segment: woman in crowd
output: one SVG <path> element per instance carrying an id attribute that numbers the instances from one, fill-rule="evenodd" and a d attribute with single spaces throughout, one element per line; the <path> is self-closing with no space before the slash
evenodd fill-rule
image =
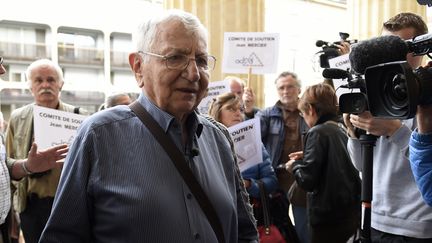
<path id="1" fill-rule="evenodd" d="M 271 193 L 277 189 L 277 179 L 274 171 L 271 165 L 271 161 L 268 153 L 261 143 L 263 162 L 255 165 L 247 169 L 241 173 L 247 190 L 251 197 L 256 199 L 260 198 L 259 187 L 256 181 L 261 180 L 267 193 Z M 241 123 L 244 119 L 244 115 L 241 106 L 241 102 L 239 97 L 232 93 L 224 93 L 226 94 L 219 95 L 211 104 L 209 108 L 209 116 L 213 117 L 217 121 L 228 127 Z"/>
<path id="2" fill-rule="evenodd" d="M 293 173 L 299 186 L 308 192 L 307 202 L 309 223 L 312 243 L 344 243 L 355 234 L 359 224 L 360 196 L 361 185 L 358 171 L 354 168 L 347 150 L 347 135 L 342 126 L 337 123 L 337 98 L 331 86 L 327 84 L 317 84 L 306 89 L 299 102 L 298 107 L 310 129 L 304 137 L 304 151 L 290 155 L 290 160 L 286 165 L 287 170 Z"/>

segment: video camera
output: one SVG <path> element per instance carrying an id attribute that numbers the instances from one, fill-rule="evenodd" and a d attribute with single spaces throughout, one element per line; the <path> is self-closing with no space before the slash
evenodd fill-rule
<path id="1" fill-rule="evenodd" d="M 347 40 L 350 34 L 342 32 L 339 32 L 339 35 L 342 41 L 338 41 L 331 43 L 321 40 L 317 40 L 316 42 L 316 46 L 318 47 L 322 47 L 322 50 L 316 53 L 317 54 L 321 54 L 319 58 L 320 62 L 320 67 L 323 68 L 329 68 L 329 62 L 328 60 L 338 56 L 340 55 L 338 51 L 339 48 L 335 45 L 339 45 L 343 42 L 349 42 L 350 44 L 357 43 L 357 40 Z"/>
<path id="2" fill-rule="evenodd" d="M 338 88 L 343 88 L 350 89 L 352 93 L 348 93 L 342 94 L 339 98 L 339 109 L 341 113 L 358 114 L 368 110 L 368 106 L 366 92 L 366 88 L 365 81 L 361 75 L 350 70 L 344 70 L 336 68 L 327 68 L 323 70 L 322 74 L 324 78 L 333 79 L 346 79 L 347 83 L 346 85 L 342 85 Z M 358 90 L 361 92 L 354 92 L 354 90 Z"/>
<path id="3" fill-rule="evenodd" d="M 342 78 L 348 80 L 348 84 L 340 87 L 350 88 L 355 87 L 360 89 L 360 93 L 352 93 L 340 95 L 339 103 L 341 112 L 354 114 L 369 110 L 374 117 L 406 119 L 415 117 L 417 105 L 427 105 L 432 104 L 432 67 L 420 67 L 414 70 L 410 66 L 405 59 L 408 52 L 413 53 L 414 56 L 425 55 L 429 55 L 432 51 L 432 34 L 427 34 L 416 37 L 411 40 L 405 41 L 396 36 L 384 36 L 367 40 L 353 46 L 350 55 L 351 66 L 355 71 L 349 71 L 329 69 L 323 71 L 323 76 L 329 78 Z M 334 74 L 338 72 L 340 77 L 328 77 L 328 74 Z M 360 75 L 364 73 L 364 80 Z"/>
<path id="4" fill-rule="evenodd" d="M 432 5 L 432 0 L 417 0 L 417 2 L 421 5 L 428 5 L 428 7 L 431 7 Z"/>

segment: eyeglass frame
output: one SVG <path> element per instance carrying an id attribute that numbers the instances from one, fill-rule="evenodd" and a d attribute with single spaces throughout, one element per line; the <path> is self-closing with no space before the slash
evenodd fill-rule
<path id="1" fill-rule="evenodd" d="M 3 65 L 4 58 L 2 57 L 4 56 L 0 56 L 0 65 Z"/>
<path id="2" fill-rule="evenodd" d="M 194 60 L 196 63 L 196 58 L 192 58 L 187 56 L 188 55 L 181 54 L 177 54 L 169 56 L 163 55 L 158 54 L 149 52 L 142 51 L 138 51 L 139 54 L 148 55 L 161 58 L 165 61 L 165 65 L 168 69 L 173 70 L 180 70 L 182 71 L 186 69 L 189 65 L 191 60 Z M 181 69 L 171 68 L 168 66 L 168 58 L 170 58 L 179 55 L 184 56 L 188 58 L 188 61 L 184 68 Z M 202 68 L 197 65 L 198 68 L 203 70 L 208 71 L 214 70 L 214 69 L 216 65 L 216 61 L 217 61 L 216 57 L 215 57 L 211 55 L 206 54 L 200 56 L 205 56 L 214 60 L 214 64 L 212 68 L 208 68 L 210 67 L 207 65 L 207 69 Z"/>

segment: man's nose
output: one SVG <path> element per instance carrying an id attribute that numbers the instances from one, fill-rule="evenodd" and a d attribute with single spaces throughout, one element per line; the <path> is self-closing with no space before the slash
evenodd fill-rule
<path id="1" fill-rule="evenodd" d="M 189 61 L 189 65 L 187 67 L 184 71 L 185 74 L 186 72 L 186 78 L 191 81 L 198 81 L 200 78 L 200 70 L 197 65 L 196 62 L 196 60 L 191 58 Z"/>
<path id="2" fill-rule="evenodd" d="M 50 82 L 46 80 L 44 80 L 41 82 L 41 86 L 44 87 L 49 87 L 50 86 Z"/>

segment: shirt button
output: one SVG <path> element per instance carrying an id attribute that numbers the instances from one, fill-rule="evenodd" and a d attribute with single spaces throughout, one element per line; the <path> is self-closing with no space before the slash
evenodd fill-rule
<path id="1" fill-rule="evenodd" d="M 188 193 L 187 195 L 187 199 L 192 199 L 192 194 Z"/>
<path id="2" fill-rule="evenodd" d="M 199 233 L 195 233 L 194 236 L 195 240 L 198 240 L 200 237 Z"/>

